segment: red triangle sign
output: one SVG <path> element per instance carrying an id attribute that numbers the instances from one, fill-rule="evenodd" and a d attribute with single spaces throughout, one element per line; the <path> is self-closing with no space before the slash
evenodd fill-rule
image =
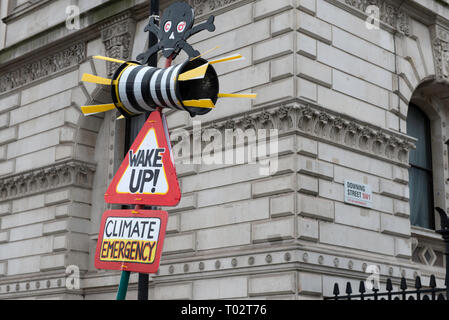
<path id="1" fill-rule="evenodd" d="M 105 199 L 106 203 L 122 204 L 131 204 L 161 206 L 176 206 L 179 202 L 181 198 L 181 194 L 175 168 L 172 160 L 171 147 L 168 137 L 168 132 L 159 111 L 154 111 L 147 120 L 126 156 L 118 171 L 112 181 L 105 195 Z"/>

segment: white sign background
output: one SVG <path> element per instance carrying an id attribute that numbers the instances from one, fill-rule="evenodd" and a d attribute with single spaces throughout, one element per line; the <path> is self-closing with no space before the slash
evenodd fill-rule
<path id="1" fill-rule="evenodd" d="M 154 170 L 156 169 L 160 169 L 160 172 L 157 183 L 155 187 L 156 191 L 152 193 L 151 190 L 154 186 L 152 181 L 145 184 L 145 187 L 142 193 L 137 192 L 136 195 L 141 194 L 162 194 L 163 195 L 167 193 L 169 189 L 165 171 L 164 167 L 159 168 L 149 167 L 148 168 L 142 167 L 132 167 L 128 166 L 118 184 L 116 189 L 118 193 L 132 193 L 130 190 L 130 182 L 131 178 L 132 170 L 136 170 L 133 185 L 136 185 L 140 170 L 150 169 Z M 137 154 L 139 150 L 148 150 L 155 149 L 159 148 L 154 128 L 147 133 L 147 134 L 138 149 L 134 151 L 134 154 Z M 162 157 L 169 157 L 169 150 L 166 150 Z"/>
<path id="2" fill-rule="evenodd" d="M 104 234 L 103 239 L 106 240 L 116 239 L 152 241 L 158 241 L 161 223 L 159 218 L 136 218 L 114 217 L 109 217 L 105 223 Z M 139 234 L 136 235 L 136 232 L 132 232 L 138 223 L 138 228 Z M 151 234 L 151 238 L 147 237 Z M 150 226 L 152 230 L 150 232 Z M 114 236 L 115 233 L 118 236 Z"/>
<path id="3" fill-rule="evenodd" d="M 351 181 L 345 179 L 344 184 L 344 193 L 345 203 L 347 203 L 359 206 L 368 208 L 372 208 L 373 204 L 373 196 L 371 186 Z"/>

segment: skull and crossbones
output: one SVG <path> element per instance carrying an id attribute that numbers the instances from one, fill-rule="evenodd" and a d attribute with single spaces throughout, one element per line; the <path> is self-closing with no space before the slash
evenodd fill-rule
<path id="1" fill-rule="evenodd" d="M 190 58 L 198 57 L 201 54 L 186 42 L 190 37 L 201 31 L 206 30 L 210 32 L 215 31 L 214 16 L 210 16 L 207 21 L 194 27 L 195 14 L 193 8 L 186 3 L 181 2 L 177 2 L 165 10 L 161 20 L 161 29 L 156 25 L 154 17 L 151 17 L 149 23 L 144 30 L 146 32 L 151 32 L 156 35 L 159 41 L 156 45 L 152 46 L 148 51 L 137 56 L 137 60 L 143 64 L 147 64 L 151 56 L 161 50 L 166 58 L 170 57 L 174 58 L 179 54 L 181 50 L 185 51 Z"/>

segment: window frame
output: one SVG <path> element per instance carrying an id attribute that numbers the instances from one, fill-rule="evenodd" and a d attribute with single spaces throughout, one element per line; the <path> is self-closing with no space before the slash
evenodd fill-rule
<path id="1" fill-rule="evenodd" d="M 410 101 L 407 117 L 407 134 L 409 134 L 410 124 L 408 121 L 410 120 L 410 108 L 414 108 L 418 110 L 425 118 L 424 120 L 425 132 L 424 131 L 426 143 L 424 146 L 426 150 L 422 151 L 427 155 L 430 154 L 430 159 L 426 158 L 426 163 L 429 159 L 430 167 L 425 167 L 415 164 L 411 162 L 411 153 L 409 156 L 409 166 L 410 164 L 409 174 L 410 175 L 412 171 L 410 169 L 414 169 L 423 172 L 427 175 L 428 179 L 426 182 L 430 185 L 430 189 L 428 193 L 429 198 L 427 204 L 428 210 L 426 219 L 429 226 L 428 228 L 421 225 L 411 225 L 414 227 L 418 227 L 427 229 L 431 230 L 435 230 L 436 225 L 435 212 L 434 208 L 435 206 L 435 199 L 434 176 L 435 175 L 434 168 L 434 158 L 432 140 L 432 122 L 430 118 L 419 104 Z M 411 199 L 409 199 L 410 207 L 410 219 L 412 216 Z M 409 183 L 410 181 L 410 176 L 409 177 Z"/>

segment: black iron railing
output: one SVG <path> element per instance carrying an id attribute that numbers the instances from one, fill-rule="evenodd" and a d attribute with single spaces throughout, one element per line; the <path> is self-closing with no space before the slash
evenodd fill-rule
<path id="1" fill-rule="evenodd" d="M 345 294 L 340 295 L 340 289 L 338 283 L 334 284 L 333 297 L 325 297 L 324 300 L 446 300 L 446 288 L 437 288 L 435 276 L 431 275 L 428 287 L 423 287 L 421 283 L 421 278 L 418 276 L 415 280 L 414 288 L 408 289 L 407 283 L 405 278 L 401 278 L 400 291 L 394 291 L 392 281 L 391 279 L 387 279 L 386 284 L 386 292 L 379 293 L 380 289 L 373 286 L 372 293 L 367 293 L 365 287 L 365 281 L 361 281 L 358 292 L 360 294 L 353 294 L 352 286 L 349 281 L 346 286 Z"/>
<path id="2" fill-rule="evenodd" d="M 435 276 L 431 275 L 428 287 L 423 287 L 419 275 L 415 280 L 414 288 L 408 290 L 406 279 L 402 278 L 399 286 L 400 290 L 398 291 L 393 291 L 392 279 L 387 279 L 386 284 L 386 292 L 379 293 L 380 289 L 373 285 L 372 293 L 366 293 L 365 281 L 361 281 L 359 287 L 358 294 L 353 294 L 353 290 L 350 282 L 347 283 L 345 293 L 346 294 L 340 295 L 340 289 L 338 283 L 335 283 L 333 292 L 334 296 L 332 297 L 325 297 L 324 300 L 449 300 L 449 218 L 445 211 L 439 207 L 435 209 L 439 213 L 441 221 L 441 230 L 437 230 L 436 232 L 442 235 L 445 245 L 445 257 L 446 271 L 445 288 L 437 288 Z"/>

